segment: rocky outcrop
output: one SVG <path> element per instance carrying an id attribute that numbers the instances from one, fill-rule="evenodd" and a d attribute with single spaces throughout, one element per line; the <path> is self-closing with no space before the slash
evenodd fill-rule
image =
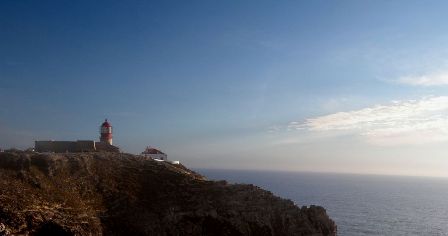
<path id="1" fill-rule="evenodd" d="M 224 181 L 210 181 L 180 165 L 158 162 L 129 154 L 109 153 L 42 154 L 20 152 L 0 153 L 0 235 L 16 234 L 25 235 L 187 235 L 336 235 L 336 226 L 322 207 L 314 206 L 298 208 L 292 201 L 279 198 L 269 192 L 252 185 L 229 184 Z"/>

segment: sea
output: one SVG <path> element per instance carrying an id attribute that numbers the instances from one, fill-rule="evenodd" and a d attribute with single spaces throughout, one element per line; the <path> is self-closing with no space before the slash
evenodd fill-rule
<path id="1" fill-rule="evenodd" d="M 338 229 L 338 235 L 346 236 L 395 235 L 444 235 L 448 235 L 448 178 L 413 177 L 391 176 L 313 173 L 259 171 L 223 170 L 199 169 L 195 171 L 213 180 L 226 180 L 231 183 L 244 183 L 253 184 L 268 190 L 281 197 L 293 200 L 298 206 L 307 205 L 321 205 L 327 210 L 327 214 L 336 222 Z"/>

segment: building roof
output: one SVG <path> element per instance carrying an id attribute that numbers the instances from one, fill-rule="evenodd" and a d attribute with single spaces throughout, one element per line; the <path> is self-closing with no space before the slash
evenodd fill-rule
<path id="1" fill-rule="evenodd" d="M 107 120 L 106 118 L 105 120 L 102 124 L 101 126 L 104 127 L 112 127 L 108 121 Z"/>
<path id="2" fill-rule="evenodd" d="M 141 153 L 144 154 L 166 154 L 157 149 L 151 147 L 147 147 L 144 152 Z"/>

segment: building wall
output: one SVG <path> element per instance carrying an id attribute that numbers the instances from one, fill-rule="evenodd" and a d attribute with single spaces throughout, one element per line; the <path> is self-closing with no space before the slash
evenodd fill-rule
<path id="1" fill-rule="evenodd" d="M 165 154 L 143 154 L 143 156 L 152 158 L 152 159 L 167 160 L 167 155 Z"/>
<path id="2" fill-rule="evenodd" d="M 96 151 L 103 152 L 120 152 L 119 148 L 110 144 L 106 142 L 97 142 L 95 143 L 96 149 Z"/>
<path id="3" fill-rule="evenodd" d="M 86 140 L 82 140 L 78 141 L 35 141 L 35 151 L 40 152 L 53 152 L 57 153 L 74 152 L 89 152 L 96 151 L 95 143 L 94 141 Z"/>
<path id="4" fill-rule="evenodd" d="M 54 152 L 58 153 L 69 152 L 75 152 L 77 148 L 76 142 L 72 141 L 36 141 L 35 144 L 35 150 L 39 152 Z"/>
<path id="5" fill-rule="evenodd" d="M 96 151 L 96 148 L 95 141 L 91 140 L 78 140 L 77 142 L 76 140 L 77 150 L 79 152 L 91 152 Z"/>

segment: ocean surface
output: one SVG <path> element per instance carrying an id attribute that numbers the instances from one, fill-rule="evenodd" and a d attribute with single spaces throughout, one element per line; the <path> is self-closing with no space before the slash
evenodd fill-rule
<path id="1" fill-rule="evenodd" d="M 214 180 L 226 180 L 232 183 L 251 183 L 270 191 L 279 196 L 293 200 L 298 205 L 319 205 L 324 207 L 329 215 L 336 223 L 338 227 L 338 235 L 347 236 L 378 235 L 448 235 L 448 179 L 444 178 L 412 177 L 361 175 L 280 172 L 246 171 L 200 169 L 196 171 Z"/>

